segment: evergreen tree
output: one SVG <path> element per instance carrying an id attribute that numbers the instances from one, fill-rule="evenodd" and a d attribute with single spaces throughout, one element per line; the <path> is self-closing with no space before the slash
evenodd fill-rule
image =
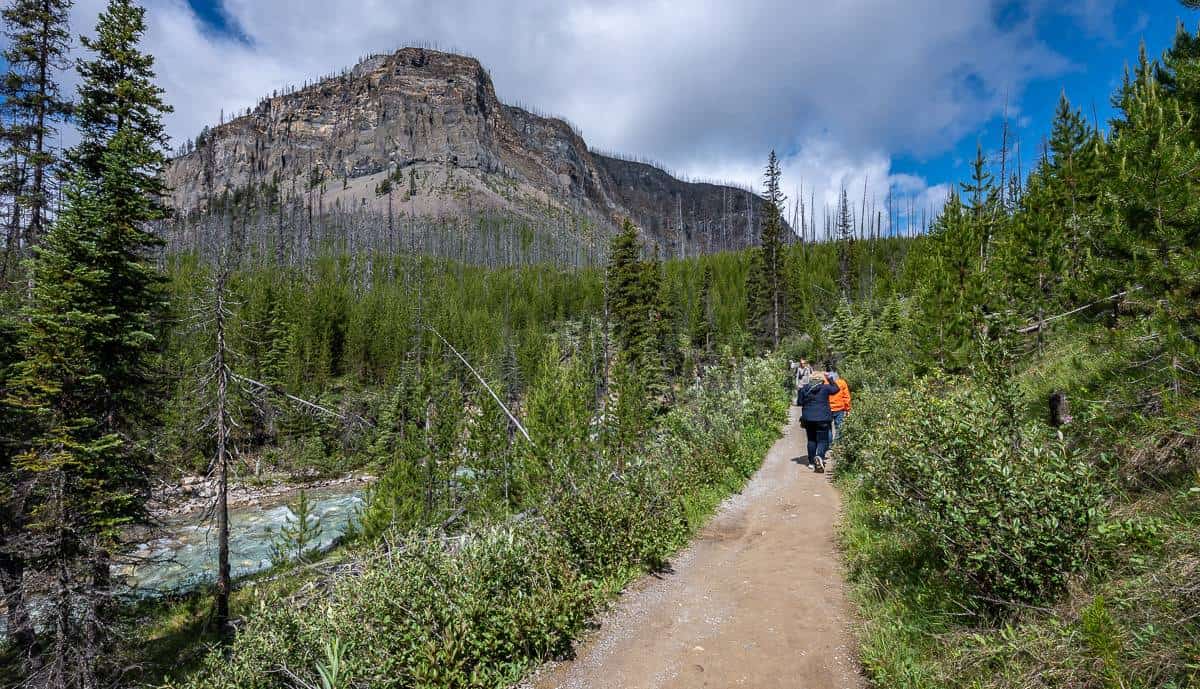
<path id="1" fill-rule="evenodd" d="M 747 289 L 751 319 L 751 329 L 761 342 L 769 343 L 774 348 L 778 347 L 786 320 L 785 315 L 786 284 L 784 270 L 785 261 L 783 235 L 782 205 L 785 199 L 780 188 L 781 172 L 776 153 L 771 151 L 764 176 L 766 194 L 760 233 L 760 243 L 757 263 L 753 266 Z"/>
<path id="2" fill-rule="evenodd" d="M 981 144 L 977 142 L 977 154 L 972 164 L 972 177 L 970 181 L 961 184 L 964 196 L 969 202 L 969 219 L 977 228 L 976 233 L 978 237 L 978 252 L 985 266 L 990 254 L 998 203 L 997 190 L 993 177 L 987 167 Z"/>
<path id="3" fill-rule="evenodd" d="M 765 281 L 764 275 L 766 271 L 764 267 L 765 263 L 762 247 L 754 247 L 748 250 L 748 261 L 745 280 L 746 314 L 746 323 L 747 329 L 757 345 L 761 346 L 768 337 L 766 325 L 770 318 L 769 290 Z"/>
<path id="4" fill-rule="evenodd" d="M 607 299 L 614 332 L 620 351 L 626 353 L 636 351 L 647 337 L 650 325 L 649 296 L 646 289 L 646 272 L 642 258 L 643 245 L 632 222 L 627 219 L 623 222 L 620 232 L 613 238 L 610 248 L 607 270 Z"/>
<path id="5" fill-rule="evenodd" d="M 1007 225 L 999 244 L 997 261 L 989 267 L 995 275 L 992 284 L 1028 318 L 1039 321 L 1065 302 L 1062 287 L 1068 253 L 1067 234 L 1057 207 L 1055 189 L 1049 160 L 1044 158 L 1038 168 L 1030 176 L 1028 186 L 1018 205 L 1018 211 Z"/>
<path id="6" fill-rule="evenodd" d="M 982 144 L 977 142 L 977 152 L 976 157 L 972 162 L 972 176 L 970 181 L 961 184 L 964 195 L 969 203 L 968 208 L 974 221 L 981 221 L 990 209 L 995 197 L 996 189 L 991 172 L 987 168 L 987 163 L 982 150 Z"/>
<path id="7" fill-rule="evenodd" d="M 1192 135 L 1191 122 L 1178 100 L 1165 95 L 1157 81 L 1145 79 L 1126 93 L 1122 106 L 1124 120 L 1113 140 L 1106 209 L 1115 222 L 1103 239 L 1103 268 L 1108 288 L 1137 285 L 1145 292 L 1135 300 L 1142 305 L 1160 351 L 1166 382 L 1175 396 L 1200 386 L 1195 373 L 1200 356 L 1200 318 L 1195 307 L 1200 301 L 1200 227 L 1200 186 L 1195 171 L 1200 168 L 1200 148 Z M 1200 78 L 1200 65 L 1193 63 L 1184 78 Z"/>
<path id="8" fill-rule="evenodd" d="M 9 70 L 0 86 L 4 99 L 4 109 L 8 125 L 3 135 L 10 152 L 4 175 L 13 196 L 10 232 L 6 249 L 9 258 L 20 244 L 28 248 L 37 245 L 45 231 L 53 198 L 53 170 L 59 160 L 53 144 L 57 131 L 56 122 L 60 121 L 70 112 L 70 102 L 62 96 L 56 78 L 67 65 L 67 55 L 70 48 L 69 15 L 73 0 L 13 0 L 1 13 L 9 46 L 2 53 Z M 28 215 L 23 228 L 18 228 L 23 212 Z M 8 268 L 7 259 L 0 272 Z"/>
<path id="9" fill-rule="evenodd" d="M 138 195 L 150 200 L 144 220 L 158 220 L 161 216 L 161 200 L 166 190 L 160 171 L 165 161 L 168 140 L 161 117 L 173 109 L 163 101 L 163 91 L 155 82 L 153 55 L 142 52 L 138 46 L 146 29 L 144 8 L 129 0 L 109 0 L 107 7 L 99 16 L 95 38 L 82 37 L 82 45 L 93 54 L 91 59 L 80 59 L 76 67 L 82 79 L 74 117 L 82 141 L 67 154 L 72 168 L 90 177 L 98 177 L 104 167 L 103 158 L 108 144 L 122 129 L 131 132 L 129 170 L 130 186 Z"/>
<path id="10" fill-rule="evenodd" d="M 57 645 L 79 649 L 79 654 L 55 651 L 55 673 L 66 682 L 94 680 L 105 625 L 109 552 L 119 541 L 122 528 L 143 518 L 149 456 L 135 439 L 153 386 L 149 366 L 160 341 L 156 334 L 163 305 L 159 274 L 146 254 L 158 241 L 133 219 L 147 212 L 152 201 L 136 195 L 127 171 L 140 154 L 124 130 L 114 138 L 104 156 L 102 177 L 95 182 L 78 175 L 69 184 L 66 206 L 32 262 L 35 289 L 27 311 L 16 384 L 20 405 L 35 418 L 37 431 L 29 448 L 18 457 L 18 466 L 36 478 L 37 491 L 30 525 L 45 537 L 59 575 L 75 582 L 86 568 L 87 619 L 95 621 L 83 639 L 60 638 Z M 71 619 L 72 592 L 61 590 L 60 615 Z"/>
<path id="11" fill-rule="evenodd" d="M 24 523 L 25 511 L 24 502 L 29 485 L 27 472 L 19 471 L 14 464 L 14 460 L 27 441 L 21 416 L 9 402 L 11 382 L 18 362 L 17 335 L 17 321 L 0 311 L 0 591 L 4 598 L 8 636 L 21 658 L 28 658 L 34 649 L 35 632 L 29 612 L 25 589 L 25 571 L 29 553 L 25 541 L 26 531 Z"/>
<path id="12" fill-rule="evenodd" d="M 119 102 L 124 113 L 113 129 L 100 129 L 84 118 L 82 151 L 90 151 L 86 166 L 79 166 L 67 184 L 66 204 L 31 263 L 35 287 L 25 313 L 13 396 L 19 408 L 32 419 L 32 440 L 13 463 L 31 477 L 29 525 L 41 544 L 40 563 L 51 569 L 59 585 L 54 594 L 55 636 L 48 672 L 53 686 L 95 686 L 104 673 L 113 613 L 109 576 L 110 553 L 119 546 L 125 526 L 144 520 L 150 456 L 138 439 L 153 404 L 148 401 L 155 388 L 151 370 L 161 340 L 158 334 L 165 305 L 162 277 L 149 256 L 161 243 L 146 224 L 161 217 L 162 107 L 158 88 L 126 75 L 124 65 L 138 65 L 146 75 L 153 60 L 139 52 L 136 43 L 144 27 L 141 10 L 119 0 L 114 0 L 99 21 L 100 40 L 86 44 L 102 51 L 80 88 L 85 100 Z M 99 67 L 117 66 L 116 72 Z"/>
<path id="13" fill-rule="evenodd" d="M 927 256 L 922 270 L 922 284 L 919 290 L 922 310 L 920 339 L 928 343 L 937 360 L 944 368 L 957 369 L 967 364 L 974 337 L 974 322 L 977 308 L 986 303 L 985 284 L 981 267 L 979 228 L 957 194 L 952 192 L 930 233 Z"/>
<path id="14" fill-rule="evenodd" d="M 1200 139 L 1200 81 L 1196 77 L 1194 65 L 1200 60 L 1200 34 L 1192 34 L 1181 21 L 1177 27 L 1176 35 L 1173 43 L 1163 57 L 1162 63 L 1155 69 L 1155 76 L 1163 89 L 1163 94 L 1174 98 L 1179 102 L 1181 109 L 1191 117 L 1192 129 L 1195 136 Z"/>
<path id="15" fill-rule="evenodd" d="M 852 297 L 856 283 L 857 272 L 854 259 L 855 240 L 852 216 L 848 199 L 847 192 L 843 187 L 836 222 L 836 236 L 838 256 L 839 286 L 843 300 L 848 300 Z"/>
<path id="16" fill-rule="evenodd" d="M 716 331 L 714 307 L 714 278 L 711 263 L 705 262 L 701 278 L 701 283 L 696 302 L 696 312 L 692 321 L 693 329 L 691 338 L 694 346 L 699 347 L 706 357 L 712 354 Z"/>
<path id="17" fill-rule="evenodd" d="M 641 260 L 643 246 L 632 223 L 627 220 L 612 243 L 607 271 L 607 299 L 620 354 L 638 374 L 644 376 L 644 384 L 653 391 L 661 392 L 665 383 L 665 369 L 669 356 L 672 314 L 662 290 L 662 269 L 656 253 L 653 260 Z"/>
<path id="18" fill-rule="evenodd" d="M 652 395 L 665 401 L 670 395 L 669 380 L 676 375 L 681 364 L 681 353 L 676 325 L 676 310 L 672 300 L 670 284 L 663 276 L 663 269 L 656 250 L 652 260 L 647 262 L 644 268 L 647 293 L 652 294 L 650 330 L 643 346 L 643 352 L 640 358 L 645 384 Z"/>

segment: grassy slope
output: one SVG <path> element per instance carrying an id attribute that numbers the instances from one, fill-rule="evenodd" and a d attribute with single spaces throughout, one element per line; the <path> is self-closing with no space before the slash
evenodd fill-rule
<path id="1" fill-rule="evenodd" d="M 1039 414 L 1047 393 L 1055 388 L 1068 390 L 1076 419 L 1066 435 L 1101 472 L 1106 502 L 1086 548 L 1087 564 L 1052 605 L 1013 608 L 996 619 L 984 619 L 971 613 L 968 594 L 957 587 L 938 560 L 906 529 L 890 520 L 888 506 L 866 491 L 862 477 L 851 472 L 840 478 L 847 497 L 843 540 L 854 596 L 864 619 L 860 631 L 862 662 L 875 687 L 950 687 L 1180 687 L 1200 685 L 1200 481 L 1195 402 L 1157 414 L 1141 411 L 1147 409 L 1137 385 L 1127 385 L 1131 363 L 1125 343 L 1098 329 L 1064 333 L 1053 340 L 1019 381 L 1031 415 Z M 870 434 L 872 420 L 886 401 L 886 389 L 860 391 L 859 431 Z"/>

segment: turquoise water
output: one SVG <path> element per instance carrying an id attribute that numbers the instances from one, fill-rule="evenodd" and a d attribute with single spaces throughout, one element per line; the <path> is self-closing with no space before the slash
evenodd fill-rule
<path id="1" fill-rule="evenodd" d="M 164 536 L 142 544 L 129 555 L 133 563 L 116 567 L 113 573 L 126 583 L 129 592 L 138 597 L 152 597 L 186 592 L 216 579 L 217 537 L 214 518 L 201 524 L 198 517 L 192 521 L 180 519 L 163 525 Z M 269 507 L 243 507 L 230 510 L 230 560 L 234 579 L 267 570 L 272 566 L 271 551 L 280 527 L 298 518 L 285 504 Z M 331 547 L 355 519 L 364 502 L 361 491 L 310 496 L 310 521 L 316 520 L 320 522 L 314 546 L 322 551 Z"/>

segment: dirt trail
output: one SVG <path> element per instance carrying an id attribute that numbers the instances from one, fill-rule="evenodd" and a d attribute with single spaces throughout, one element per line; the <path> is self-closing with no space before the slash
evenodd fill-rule
<path id="1" fill-rule="evenodd" d="M 547 665 L 526 685 L 534 689 L 648 689 L 726 687 L 813 689 L 864 687 L 853 662 L 848 629 L 849 609 L 843 593 L 840 565 L 834 548 L 834 528 L 841 502 L 827 475 L 815 474 L 803 464 L 805 438 L 794 410 L 785 435 L 773 446 L 762 468 L 740 494 L 726 501 L 692 544 L 675 558 L 672 573 L 646 577 L 631 587 L 599 621 L 602 626 L 578 645 L 576 659 Z"/>

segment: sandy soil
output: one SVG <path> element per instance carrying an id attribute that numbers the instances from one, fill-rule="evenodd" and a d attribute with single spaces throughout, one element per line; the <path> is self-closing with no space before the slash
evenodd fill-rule
<path id="1" fill-rule="evenodd" d="M 815 689 L 864 687 L 853 658 L 849 611 L 834 542 L 834 528 L 841 502 L 827 475 L 816 474 L 805 466 L 804 431 L 795 423 L 796 409 L 791 422 L 743 493 L 729 499 L 693 543 L 673 561 L 673 572 L 645 577 L 630 588 L 599 621 L 600 627 L 577 646 L 575 659 L 547 665 L 524 685 L 532 689 L 650 689 L 716 687 Z"/>

